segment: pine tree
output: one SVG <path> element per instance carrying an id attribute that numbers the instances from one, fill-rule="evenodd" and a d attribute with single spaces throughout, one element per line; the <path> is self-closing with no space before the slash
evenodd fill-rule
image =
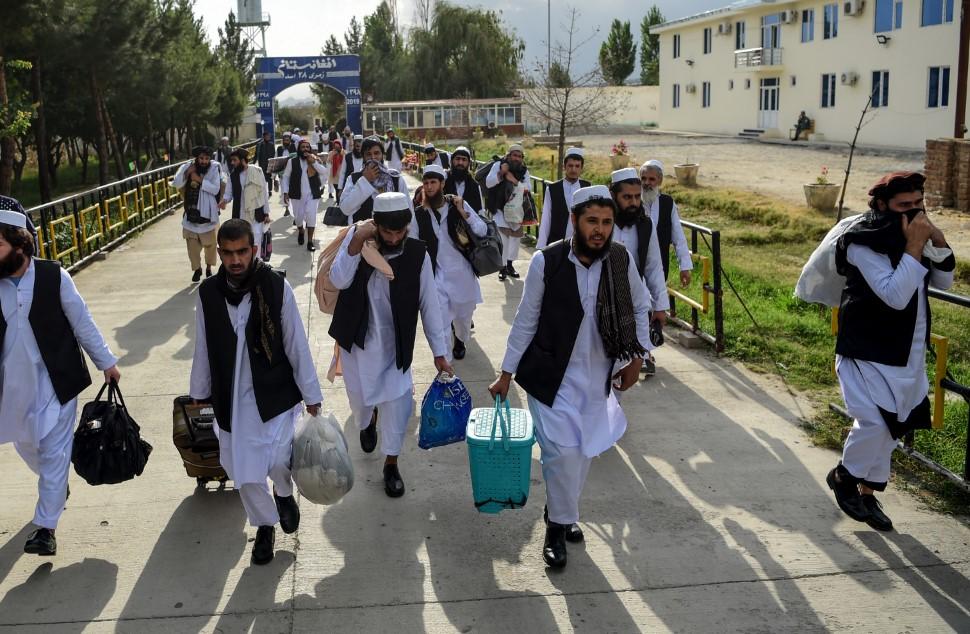
<path id="1" fill-rule="evenodd" d="M 605 79 L 611 85 L 624 85 L 626 78 L 634 71 L 636 58 L 636 46 L 632 36 L 629 21 L 624 22 L 614 19 L 607 40 L 602 44 L 599 54 L 599 63 Z"/>
<path id="2" fill-rule="evenodd" d="M 640 57 L 641 63 L 640 80 L 642 85 L 659 85 L 659 35 L 650 33 L 651 27 L 664 23 L 665 18 L 657 5 L 653 5 L 641 22 L 641 38 Z"/>

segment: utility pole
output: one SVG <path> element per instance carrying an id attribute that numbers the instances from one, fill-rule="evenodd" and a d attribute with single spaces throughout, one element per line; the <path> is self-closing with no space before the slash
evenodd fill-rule
<path id="1" fill-rule="evenodd" d="M 548 52 L 547 61 L 547 76 L 551 71 L 551 0 L 547 0 L 547 48 Z M 965 3 L 970 0 L 965 0 Z"/>
<path id="2" fill-rule="evenodd" d="M 954 138 L 965 138 L 966 128 L 968 81 L 968 67 L 970 67 L 970 0 L 962 0 L 962 7 L 960 17 L 960 35 L 955 103 Z"/>

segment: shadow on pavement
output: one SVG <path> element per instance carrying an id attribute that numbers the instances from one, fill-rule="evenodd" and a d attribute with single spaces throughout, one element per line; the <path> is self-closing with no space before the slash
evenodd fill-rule
<path id="1" fill-rule="evenodd" d="M 0 602 L 0 613 L 3 625 L 28 625 L 34 623 L 56 623 L 79 632 L 100 615 L 114 593 L 117 582 L 118 566 L 102 559 L 86 558 L 81 561 L 55 569 L 53 560 L 42 562 L 23 583 L 9 590 Z"/>
<path id="2" fill-rule="evenodd" d="M 196 293 L 197 284 L 189 284 L 186 277 L 186 287 L 180 290 L 155 308 L 139 314 L 125 325 L 115 328 L 114 339 L 125 352 L 117 364 L 124 368 L 129 368 L 147 360 L 154 348 L 163 345 L 184 328 L 194 329 Z"/>

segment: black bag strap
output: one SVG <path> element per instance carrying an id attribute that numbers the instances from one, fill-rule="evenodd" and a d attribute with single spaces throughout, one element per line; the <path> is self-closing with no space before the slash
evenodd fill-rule
<path id="1" fill-rule="evenodd" d="M 114 403 L 119 404 L 121 408 L 127 410 L 120 388 L 115 380 L 113 378 L 108 385 L 109 389 L 108 401 Z M 102 386 L 102 391 L 105 389 Z"/>

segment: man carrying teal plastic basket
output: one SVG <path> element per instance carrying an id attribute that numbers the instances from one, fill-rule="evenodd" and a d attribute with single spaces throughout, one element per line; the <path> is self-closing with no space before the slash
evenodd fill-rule
<path id="1" fill-rule="evenodd" d="M 572 208 L 573 238 L 553 243 L 533 256 L 509 338 L 501 376 L 488 388 L 493 396 L 507 397 L 512 375 L 527 394 L 539 444 L 547 496 L 547 530 L 542 554 L 547 564 L 555 568 L 567 565 L 566 541 L 581 542 L 584 536 L 579 526 L 579 501 L 592 458 L 611 448 L 626 430 L 626 419 L 611 389 L 626 390 L 637 382 L 642 361 L 650 347 L 648 325 L 650 299 L 633 260 L 624 246 L 611 243 L 616 207 L 606 186 L 591 186 L 575 191 Z"/>

